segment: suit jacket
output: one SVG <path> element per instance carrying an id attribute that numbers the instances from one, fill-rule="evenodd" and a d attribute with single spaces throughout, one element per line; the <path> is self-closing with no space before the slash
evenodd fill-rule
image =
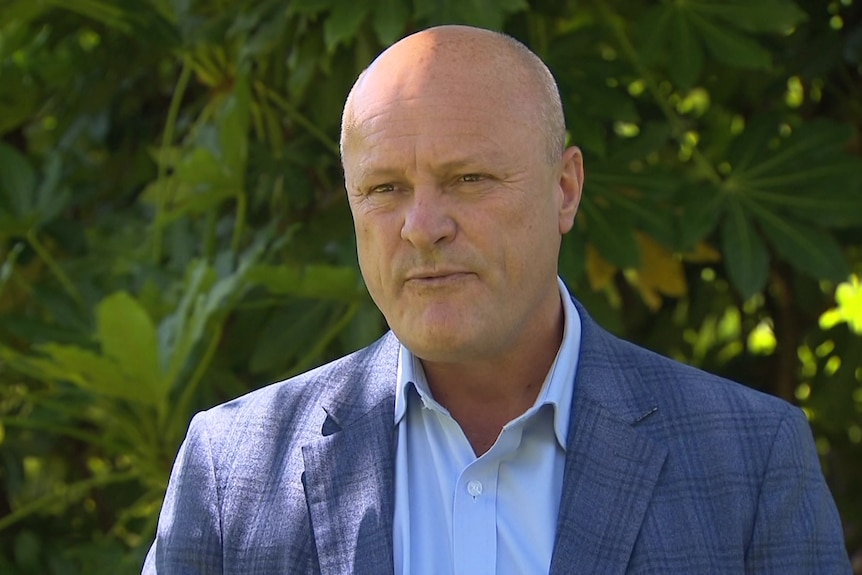
<path id="1" fill-rule="evenodd" d="M 822 475 L 808 424 L 801 411 L 782 401 L 656 355 L 606 333 L 578 306 L 583 331 L 564 472 L 564 479 L 551 574 L 696 573 L 850 574 L 838 513 Z M 369 347 L 292 379 L 259 390 L 195 416 L 176 460 L 160 517 L 157 536 L 142 570 L 146 575 L 385 574 L 393 572 L 392 538 L 395 452 L 394 399 L 399 341 L 390 333 Z"/>

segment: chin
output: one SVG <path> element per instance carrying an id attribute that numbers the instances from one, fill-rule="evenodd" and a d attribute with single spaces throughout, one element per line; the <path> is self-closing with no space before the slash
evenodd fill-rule
<path id="1" fill-rule="evenodd" d="M 398 338 L 411 352 L 422 360 L 443 363 L 457 363 L 469 361 L 475 358 L 478 347 L 474 339 L 465 336 L 464 332 L 450 331 L 436 335 L 425 333 L 415 337 Z"/>

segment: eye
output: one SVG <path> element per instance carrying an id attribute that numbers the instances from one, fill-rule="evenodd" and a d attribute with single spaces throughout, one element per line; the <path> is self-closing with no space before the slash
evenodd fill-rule
<path id="1" fill-rule="evenodd" d="M 371 187 L 368 191 L 369 194 L 378 194 L 392 192 L 396 189 L 394 184 L 390 184 L 382 184 Z"/>
<path id="2" fill-rule="evenodd" d="M 474 173 L 472 174 L 466 174 L 461 176 L 460 178 L 461 182 L 470 183 L 480 182 L 486 179 L 486 175 L 482 174 Z"/>

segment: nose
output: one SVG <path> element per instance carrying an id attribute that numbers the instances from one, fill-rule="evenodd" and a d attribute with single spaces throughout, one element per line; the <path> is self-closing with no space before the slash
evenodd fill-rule
<path id="1" fill-rule="evenodd" d="M 407 206 L 401 233 L 401 237 L 420 250 L 431 250 L 453 239 L 457 229 L 456 224 L 450 213 L 448 205 L 440 191 L 427 188 L 423 189 L 416 187 Z"/>

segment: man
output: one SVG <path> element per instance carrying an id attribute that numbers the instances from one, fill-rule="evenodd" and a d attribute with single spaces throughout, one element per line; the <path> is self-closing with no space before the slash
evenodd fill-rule
<path id="1" fill-rule="evenodd" d="M 562 110 L 554 79 L 538 58 L 512 39 L 484 30 L 449 25 L 424 31 L 402 40 L 379 56 L 357 81 L 345 105 L 342 132 L 343 165 L 363 278 L 392 330 L 372 346 L 286 382 L 278 383 L 196 416 L 175 464 L 155 540 L 143 571 L 152 574 L 397 573 L 401 574 L 628 573 L 850 573 L 838 515 L 821 473 L 808 426 L 800 411 L 781 401 L 671 361 L 621 341 L 600 329 L 571 297 L 556 275 L 561 236 L 572 228 L 584 179 L 579 149 L 565 148 Z"/>

